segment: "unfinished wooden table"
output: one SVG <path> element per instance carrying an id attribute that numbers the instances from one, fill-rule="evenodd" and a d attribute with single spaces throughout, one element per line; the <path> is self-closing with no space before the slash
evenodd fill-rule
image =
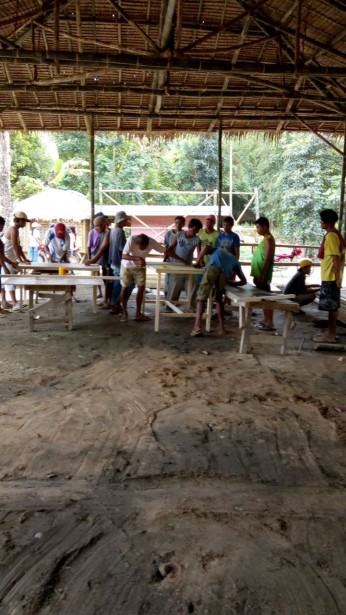
<path id="1" fill-rule="evenodd" d="M 155 264 L 151 263 L 150 266 L 156 270 L 157 276 L 155 311 L 155 321 L 154 328 L 155 332 L 159 332 L 160 317 L 177 318 L 195 318 L 196 314 L 191 309 L 191 303 L 193 287 L 193 281 L 194 277 L 203 274 L 204 270 L 195 268 L 191 266 L 169 262 Z M 161 277 L 166 274 L 174 274 L 186 276 L 188 280 L 186 292 L 186 299 L 179 299 L 179 306 L 160 296 L 161 282 Z M 207 308 L 203 318 L 206 320 L 206 331 L 210 331 L 212 311 L 212 291 L 207 302 Z M 169 308 L 172 312 L 163 312 L 159 309 L 162 305 Z M 188 311 L 183 310 L 184 305 Z"/>
<path id="2" fill-rule="evenodd" d="M 292 320 L 292 313 L 299 313 L 299 304 L 291 301 L 288 299 L 294 299 L 295 295 L 276 294 L 260 290 L 251 284 L 247 284 L 241 287 L 233 287 L 229 285 L 226 286 L 226 296 L 231 299 L 235 306 L 239 308 L 239 327 L 241 330 L 241 336 L 239 354 L 246 354 L 247 352 L 251 329 L 251 317 L 253 308 L 257 308 L 271 310 L 276 310 L 285 312 L 284 326 L 281 338 L 282 340 L 280 354 L 284 355 L 287 350 L 287 346 L 288 336 Z"/>
<path id="3" fill-rule="evenodd" d="M 33 272 L 34 275 L 39 272 L 43 272 L 43 274 L 58 273 L 59 269 L 62 267 L 71 272 L 76 271 L 81 275 L 85 273 L 91 274 L 91 276 L 100 276 L 100 265 L 86 265 L 82 263 L 71 263 L 33 262 L 29 264 L 25 263 L 19 263 L 18 268 L 20 273 L 25 275 L 29 271 Z M 100 283 L 98 285 L 92 286 L 93 300 L 93 312 L 97 314 L 97 287 Z M 23 301 L 23 286 L 21 286 L 20 299 L 20 309 L 22 309 Z M 20 285 L 16 283 L 16 285 Z"/>
<path id="4" fill-rule="evenodd" d="M 15 279 L 15 285 L 20 287 L 29 292 L 29 323 L 30 331 L 35 331 L 35 324 L 42 323 L 64 322 L 67 329 L 72 331 L 72 296 L 77 286 L 88 286 L 97 287 L 100 283 L 101 276 L 99 277 L 90 276 L 86 277 L 68 276 L 47 276 L 43 275 L 31 276 L 19 275 L 13 276 L 2 277 L 2 284 L 13 284 Z M 42 318 L 41 313 L 52 307 L 53 309 L 62 304 L 65 306 L 65 317 L 47 318 Z M 40 298 L 44 298 L 48 300 L 41 304 L 35 304 L 34 299 L 35 293 Z M 114 279 L 109 276 L 108 279 Z"/>

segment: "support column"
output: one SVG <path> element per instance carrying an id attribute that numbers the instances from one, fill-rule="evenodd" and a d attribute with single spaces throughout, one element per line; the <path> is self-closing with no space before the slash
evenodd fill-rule
<path id="1" fill-rule="evenodd" d="M 95 139 L 94 118 L 93 114 L 90 119 L 89 128 L 90 128 L 89 132 L 90 138 L 90 189 L 91 211 L 91 225 L 93 224 L 93 220 L 95 216 Z"/>
<path id="2" fill-rule="evenodd" d="M 229 185 L 230 183 L 229 192 L 229 202 L 230 214 L 233 218 L 233 145 L 232 138 L 230 135 L 229 152 L 230 161 L 229 164 Z"/>
<path id="3" fill-rule="evenodd" d="M 345 192 L 346 170 L 346 120 L 345 118 L 344 137 L 343 159 L 342 166 L 341 182 L 340 193 L 339 220 L 339 227 L 340 231 L 346 239 L 346 221 L 345 198 Z"/>
<path id="4" fill-rule="evenodd" d="M 217 225 L 217 229 L 220 230 L 221 226 L 221 218 L 222 196 L 222 188 L 223 184 L 222 167 L 222 121 L 220 118 L 219 122 L 218 135 L 218 208 Z"/>

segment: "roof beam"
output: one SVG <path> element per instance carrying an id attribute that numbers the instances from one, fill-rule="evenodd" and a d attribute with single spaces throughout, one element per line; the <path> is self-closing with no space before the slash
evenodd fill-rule
<path id="1" fill-rule="evenodd" d="M 58 60 L 62 65 L 74 67 L 76 65 L 93 68 L 104 69 L 134 68 L 138 70 L 163 70 L 167 68 L 167 60 L 160 58 L 148 58 L 122 54 L 113 55 L 97 53 L 83 53 L 63 51 L 50 51 L 46 53 L 22 49 L 16 50 L 0 49 L 0 62 L 11 64 L 45 64 L 50 65 Z M 170 68 L 175 71 L 190 72 L 209 72 L 245 75 L 295 76 L 327 77 L 346 78 L 346 67 L 338 66 L 308 66 L 304 64 L 296 68 L 293 63 L 274 64 L 255 62 L 239 62 L 234 67 L 230 62 L 219 60 L 197 60 L 193 59 L 181 61 L 173 57 L 170 61 Z"/>

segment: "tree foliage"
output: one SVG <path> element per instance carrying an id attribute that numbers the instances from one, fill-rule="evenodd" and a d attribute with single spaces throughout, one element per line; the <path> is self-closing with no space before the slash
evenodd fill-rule
<path id="1" fill-rule="evenodd" d="M 341 174 L 342 156 L 312 133 L 286 133 L 274 139 L 259 133 L 250 133 L 238 138 L 232 138 L 232 175 L 234 192 L 252 192 L 257 188 L 259 195 L 260 214 L 269 217 L 277 237 L 287 241 L 316 242 L 321 238 L 319 211 L 327 207 L 338 208 Z M 169 139 L 125 136 L 114 133 L 95 134 L 95 185 L 101 184 L 104 190 L 149 190 L 212 191 L 218 189 L 218 135 L 187 135 Z M 59 158 L 54 170 L 50 159 L 37 134 L 14 133 L 11 137 L 12 166 L 11 171 L 12 195 L 22 198 L 39 190 L 42 182 L 57 184 L 60 188 L 77 190 L 90 197 L 90 146 L 88 134 L 82 133 L 59 133 L 54 136 L 59 152 Z M 195 196 L 180 196 L 151 192 L 144 195 L 116 194 L 122 204 L 159 204 L 164 205 L 197 204 L 201 199 Z M 223 191 L 229 191 L 230 181 L 230 138 L 226 135 L 223 140 Z M 112 199 L 104 199 L 105 203 L 112 203 Z M 339 141 L 334 139 L 335 143 L 341 148 Z"/>
<path id="2" fill-rule="evenodd" d="M 23 199 L 42 190 L 44 183 L 48 180 L 53 169 L 53 161 L 42 141 L 41 137 L 39 133 L 26 133 L 17 131 L 10 134 L 11 168 L 10 175 L 12 200 L 14 201 Z"/>

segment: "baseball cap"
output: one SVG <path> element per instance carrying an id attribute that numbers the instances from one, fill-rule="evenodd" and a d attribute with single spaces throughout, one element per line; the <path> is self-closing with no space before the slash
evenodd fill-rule
<path id="1" fill-rule="evenodd" d="M 115 222 L 117 223 L 128 220 L 128 216 L 125 211 L 118 211 L 116 214 L 115 218 Z"/>
<path id="2" fill-rule="evenodd" d="M 20 219 L 24 219 L 28 221 L 30 220 L 27 217 L 26 213 L 21 211 L 16 211 L 18 212 L 14 212 L 14 218 Z"/>
<path id="3" fill-rule="evenodd" d="M 300 269 L 308 266 L 312 266 L 313 264 L 312 260 L 308 258 L 304 258 L 306 259 L 301 259 L 298 264 Z"/>
<path id="4" fill-rule="evenodd" d="M 205 219 L 208 220 L 213 221 L 215 224 L 216 220 L 216 217 L 214 216 L 216 215 L 211 214 L 207 215 Z"/>
<path id="5" fill-rule="evenodd" d="M 62 239 L 65 237 L 66 232 L 66 228 L 65 224 L 61 223 L 57 223 L 55 226 L 55 234 L 57 238 Z"/>

